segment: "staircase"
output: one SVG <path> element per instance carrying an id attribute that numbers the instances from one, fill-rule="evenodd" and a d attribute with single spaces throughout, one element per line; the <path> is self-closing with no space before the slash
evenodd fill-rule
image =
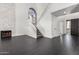
<path id="1" fill-rule="evenodd" d="M 49 6 L 49 5 L 48 3 L 45 7 L 45 8 L 41 14 L 41 16 L 39 18 L 37 22 L 40 22 L 41 18 L 43 17 Z M 37 31 L 37 39 L 40 38 L 44 37 L 43 36 L 43 35 L 40 31 L 38 27 L 36 27 Z M 44 30 L 42 29 L 41 29 L 42 31 Z"/>
<path id="2" fill-rule="evenodd" d="M 44 15 L 48 8 L 49 4 L 47 4 L 47 6 L 46 4 L 44 8 L 41 12 L 42 13 L 38 15 L 40 15 L 38 19 L 38 21 L 36 16 L 35 20 L 36 19 L 36 21 L 34 21 L 30 26 L 32 27 L 28 30 L 32 29 L 30 30 L 34 30 L 29 32 L 31 33 L 29 35 L 34 37 L 38 39 L 38 38 L 42 38 L 44 35 L 41 33 L 45 31 L 41 28 L 40 24 L 39 27 L 40 25 L 39 29 L 37 25 L 39 23 L 41 19 Z M 37 16 L 37 15 L 36 11 L 34 11 L 36 15 Z M 37 9 L 39 9 L 39 13 L 40 13 L 40 8 Z M 33 34 L 36 33 L 36 35 Z M 42 7 L 42 6 L 41 5 L 41 7 Z M 32 17 L 33 17 L 33 16 L 32 15 Z M 31 22 L 30 21 L 30 23 L 31 23 Z M 40 30 L 41 30 L 41 31 L 40 32 Z M 33 33 L 32 34 L 32 32 L 33 32 Z"/>

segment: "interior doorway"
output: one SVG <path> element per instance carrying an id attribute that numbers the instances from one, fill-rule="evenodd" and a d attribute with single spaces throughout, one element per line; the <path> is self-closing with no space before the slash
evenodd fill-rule
<path id="1" fill-rule="evenodd" d="M 42 35 L 40 31 L 37 27 L 37 13 L 35 9 L 33 8 L 29 8 L 28 16 L 29 14 L 28 18 L 30 18 L 33 26 L 35 29 L 34 31 L 36 32 L 36 37 L 38 38 L 42 37 Z"/>
<path id="2" fill-rule="evenodd" d="M 71 33 L 71 20 L 66 20 L 66 33 L 69 34 Z"/>
<path id="3" fill-rule="evenodd" d="M 29 8 L 28 16 L 29 14 L 28 18 L 31 19 L 32 24 L 36 27 L 37 23 L 37 14 L 35 9 L 33 8 Z"/>
<path id="4" fill-rule="evenodd" d="M 60 21 L 59 28 L 60 26 L 60 35 L 63 35 L 64 33 L 64 21 Z"/>

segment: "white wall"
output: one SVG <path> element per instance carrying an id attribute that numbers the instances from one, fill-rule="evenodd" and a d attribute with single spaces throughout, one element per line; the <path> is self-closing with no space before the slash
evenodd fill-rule
<path id="1" fill-rule="evenodd" d="M 43 15 L 48 5 L 48 3 L 36 3 L 37 12 L 36 10 L 37 14 L 37 19 L 38 21 L 42 18 L 40 17 L 43 17 Z"/>
<path id="2" fill-rule="evenodd" d="M 49 13 L 50 10 L 49 10 L 49 6 L 46 12 L 44 13 L 43 17 L 40 20 L 38 24 L 39 24 L 38 27 L 42 33 L 44 37 L 48 37 L 48 38 L 51 38 L 51 19 L 52 19 L 51 13 Z M 49 5 L 50 6 L 50 5 Z M 40 27 L 40 28 L 39 27 Z"/>
<path id="3" fill-rule="evenodd" d="M 15 8 L 16 14 L 16 35 L 24 35 L 24 30 L 25 32 L 24 27 L 24 20 L 25 20 L 27 15 L 26 10 L 27 12 L 26 7 L 26 5 L 24 4 L 16 4 L 16 8 L 15 6 L 16 10 Z"/>
<path id="4" fill-rule="evenodd" d="M 16 36 L 19 35 L 28 35 L 33 37 L 36 38 L 36 30 L 32 24 L 31 23 L 29 19 L 28 18 L 28 11 L 30 7 L 31 9 L 31 7 L 35 9 L 36 9 L 35 4 L 33 4 L 27 3 L 29 4 L 23 3 L 17 3 L 16 6 Z"/>
<path id="5" fill-rule="evenodd" d="M 34 4 L 30 3 L 26 4 L 28 3 L 24 4 L 25 3 L 21 4 L 23 3 L 19 4 L 16 4 L 16 10 L 15 8 L 16 12 L 16 36 L 19 35 L 27 35 L 31 36 L 35 38 L 37 37 L 37 33 L 36 28 L 32 25 L 30 20 L 28 18 L 28 9 L 32 7 L 33 8 L 36 10 L 37 14 L 37 20 L 38 20 L 44 11 L 47 5 L 48 4 L 41 4 L 43 3 L 39 4 Z M 40 28 L 43 26 L 39 27 Z M 39 23 L 39 22 L 38 21 L 38 23 Z M 41 30 L 42 30 L 42 29 L 41 28 Z"/>
<path id="6" fill-rule="evenodd" d="M 3 30 L 12 30 L 12 36 L 16 35 L 15 34 L 15 4 L 10 3 L 12 4 L 8 3 L 10 4 L 6 3 L 1 3 L 0 6 L 0 31 Z"/>
<path id="7" fill-rule="evenodd" d="M 48 4 L 40 4 L 26 3 L 17 3 L 15 4 L 0 4 L 0 20 L 1 18 L 0 23 L 0 30 L 4 30 L 4 29 L 8 30 L 8 29 L 12 30 L 13 35 L 12 33 L 13 36 L 22 35 L 27 35 L 31 36 L 35 38 L 37 37 L 36 34 L 36 28 L 31 24 L 29 19 L 28 18 L 28 10 L 30 7 L 34 8 L 37 12 L 37 16 L 38 18 L 36 19 L 40 19 L 40 21 L 38 23 L 38 27 L 41 32 L 43 35 L 44 36 L 50 38 L 51 38 L 55 35 L 57 35 L 55 32 L 56 32 L 58 32 L 53 30 L 54 32 L 55 33 L 52 33 L 52 28 L 51 26 L 53 21 L 51 20 L 56 20 L 55 17 L 52 17 L 51 13 L 55 11 L 69 6 L 73 5 L 75 4 L 57 4 L 59 3 L 55 4 L 49 4 L 49 7 Z M 40 18 L 41 14 L 42 15 L 41 20 Z M 55 29 L 58 27 L 52 27 L 55 28 Z M 57 23 L 53 24 L 53 25 L 57 25 L 55 24 Z"/>
<path id="8" fill-rule="evenodd" d="M 58 10 L 71 6 L 71 5 L 74 5 L 74 3 L 54 3 L 54 4 L 49 4 L 49 6 L 47 10 L 41 19 L 39 23 L 41 28 L 44 30 L 44 32 L 43 31 L 41 31 L 45 37 L 51 38 L 56 36 L 58 36 L 58 31 L 59 29 L 58 29 L 58 25 L 57 24 L 58 24 L 58 22 L 56 22 L 55 20 L 58 20 L 54 18 L 53 20 L 53 18 L 51 14 L 53 12 L 57 11 Z M 52 26 L 52 23 L 53 23 L 53 26 Z M 53 30 L 52 27 L 53 27 Z M 53 21 L 54 20 L 54 21 Z M 53 22 L 54 22 L 54 23 Z"/>

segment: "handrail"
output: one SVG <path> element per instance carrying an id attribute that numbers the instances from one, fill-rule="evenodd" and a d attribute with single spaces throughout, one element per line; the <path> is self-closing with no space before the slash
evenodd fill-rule
<path id="1" fill-rule="evenodd" d="M 43 32 L 42 34 L 43 31 L 45 33 L 45 32 L 42 27 L 41 27 L 38 25 L 37 28 L 43 36 Z M 40 28 L 39 30 L 39 26 Z M 42 31 L 40 31 L 41 29 Z"/>

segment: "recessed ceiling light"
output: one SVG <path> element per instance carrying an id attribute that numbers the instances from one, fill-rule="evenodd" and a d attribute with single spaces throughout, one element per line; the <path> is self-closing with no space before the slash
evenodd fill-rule
<path id="1" fill-rule="evenodd" d="M 64 13 L 65 14 L 66 14 L 65 10 Z"/>

